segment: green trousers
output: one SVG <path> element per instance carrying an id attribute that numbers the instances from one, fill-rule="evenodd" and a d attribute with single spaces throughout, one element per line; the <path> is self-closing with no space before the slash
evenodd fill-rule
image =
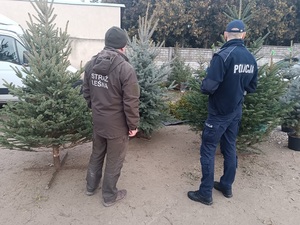
<path id="1" fill-rule="evenodd" d="M 113 201 L 116 199 L 118 190 L 116 185 L 120 176 L 121 171 L 126 154 L 127 149 L 129 140 L 128 135 L 113 139 L 107 139 L 97 135 L 95 131 L 93 134 L 93 145 L 88 167 L 86 179 L 87 183 L 87 191 L 94 192 L 98 187 L 103 174 L 102 191 L 102 196 L 105 202 Z M 103 167 L 105 161 L 105 168 L 103 172 Z"/>

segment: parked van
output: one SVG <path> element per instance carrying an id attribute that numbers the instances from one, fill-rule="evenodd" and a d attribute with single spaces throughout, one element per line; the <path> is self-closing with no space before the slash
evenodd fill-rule
<path id="1" fill-rule="evenodd" d="M 8 88 L 4 87 L 4 80 L 17 86 L 22 86 L 22 82 L 20 78 L 16 74 L 15 70 L 12 68 L 17 68 L 22 72 L 21 68 L 28 66 L 24 54 L 26 50 L 23 39 L 23 31 L 19 24 L 12 20 L 0 14 L 0 104 L 6 103 L 8 101 L 17 101 L 18 98 L 9 94 Z M 70 65 L 67 70 L 74 73 L 78 70 Z"/>
<path id="2" fill-rule="evenodd" d="M 22 38 L 23 31 L 21 27 L 14 21 L 0 14 L 0 104 L 6 103 L 8 101 L 16 101 L 17 98 L 9 94 L 8 89 L 4 85 L 4 80 L 9 83 L 13 82 L 12 83 L 18 86 L 22 86 L 22 81 L 16 74 L 12 67 L 17 67 L 20 71 L 23 66 L 27 66 L 24 55 L 26 51 Z"/>

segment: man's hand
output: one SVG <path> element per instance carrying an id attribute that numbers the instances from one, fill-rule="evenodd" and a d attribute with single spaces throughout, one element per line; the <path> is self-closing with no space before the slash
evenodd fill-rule
<path id="1" fill-rule="evenodd" d="M 137 134 L 138 130 L 139 129 L 134 129 L 136 130 L 129 130 L 129 137 L 133 137 Z"/>

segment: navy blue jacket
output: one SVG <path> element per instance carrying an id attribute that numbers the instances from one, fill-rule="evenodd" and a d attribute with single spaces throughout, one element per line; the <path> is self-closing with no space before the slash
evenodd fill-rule
<path id="1" fill-rule="evenodd" d="M 218 52 L 214 54 L 209 67 L 207 70 L 207 74 L 201 85 L 201 93 L 209 95 L 208 113 L 214 115 L 226 115 L 231 113 L 240 107 L 241 109 L 245 93 L 251 93 L 256 90 L 257 82 L 257 63 L 255 58 L 246 48 L 242 39 L 233 39 L 224 44 Z"/>

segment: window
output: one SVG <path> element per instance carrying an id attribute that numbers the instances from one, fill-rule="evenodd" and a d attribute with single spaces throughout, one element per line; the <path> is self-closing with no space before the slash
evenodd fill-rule
<path id="1" fill-rule="evenodd" d="M 2 35 L 0 35 L 0 61 L 5 61 L 14 63 L 18 64 L 22 64 L 24 63 L 23 54 L 26 50 L 22 44 L 13 38 L 8 36 Z"/>
<path id="2" fill-rule="evenodd" d="M 16 41 L 17 52 L 19 57 L 19 62 L 21 65 L 24 64 L 24 54 L 26 51 L 25 47 L 20 43 L 21 42 Z"/>

